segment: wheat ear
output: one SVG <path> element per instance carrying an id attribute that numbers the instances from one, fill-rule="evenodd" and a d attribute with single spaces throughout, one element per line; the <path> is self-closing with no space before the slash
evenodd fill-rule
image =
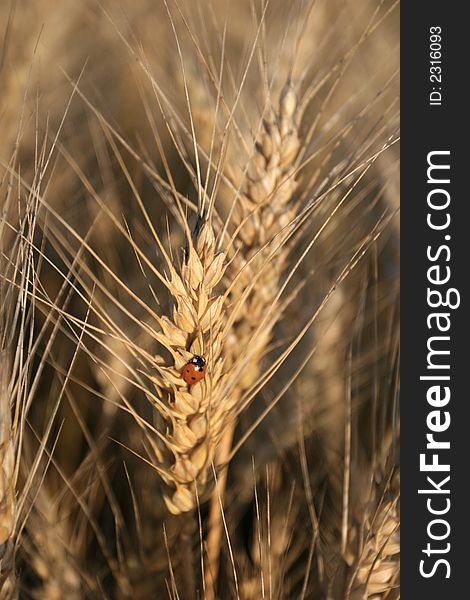
<path id="1" fill-rule="evenodd" d="M 245 547 L 239 551 L 242 562 L 244 576 L 240 584 L 240 597 L 244 600 L 256 600 L 260 598 L 270 598 L 277 600 L 293 596 L 293 591 L 289 586 L 290 570 L 299 554 L 303 551 L 306 543 L 306 531 L 298 529 L 299 509 L 298 500 L 295 496 L 294 488 L 280 465 L 275 462 L 266 467 L 265 473 L 255 485 L 254 502 L 254 520 L 252 526 L 252 533 L 248 554 Z"/>
<path id="2" fill-rule="evenodd" d="M 37 598 L 47 598 L 51 600 L 59 600 L 65 598 L 72 600 L 78 600 L 82 597 L 82 582 L 79 571 L 69 549 L 74 541 L 62 516 L 55 509 L 55 499 L 49 496 L 46 490 L 42 489 L 28 524 L 29 534 L 28 540 L 23 542 L 24 549 L 28 555 L 31 566 L 40 581 Z"/>
<path id="3" fill-rule="evenodd" d="M 396 473 L 387 485 L 384 493 L 379 492 L 381 486 L 377 485 L 373 497 L 362 510 L 358 508 L 353 516 L 353 521 L 348 533 L 349 537 L 348 547 L 344 555 L 344 559 L 348 567 L 348 574 L 346 588 L 347 597 L 351 600 L 382 600 L 390 597 L 392 591 L 397 590 L 399 578 L 399 555 L 400 549 L 398 476 Z"/>
<path id="4" fill-rule="evenodd" d="M 169 510 L 175 514 L 190 511 L 196 504 L 198 494 L 204 493 L 208 472 L 230 408 L 221 393 L 224 383 L 221 335 L 223 323 L 223 308 L 224 296 L 214 290 L 224 275 L 226 255 L 222 252 L 215 253 L 215 238 L 210 220 L 201 221 L 193 235 L 189 238 L 184 263 L 179 273 L 171 266 L 167 284 L 173 298 L 172 317 L 161 317 L 162 331 L 155 336 L 168 351 L 171 357 L 169 366 L 162 366 L 162 360 L 158 359 L 156 365 L 158 374 L 152 378 L 162 402 L 157 407 L 165 422 L 166 430 L 161 444 L 151 442 L 156 455 L 159 471 L 166 485 L 164 499 Z M 207 372 L 203 380 L 190 386 L 183 380 L 182 373 L 186 363 L 195 356 L 203 357 L 207 364 Z"/>
<path id="5" fill-rule="evenodd" d="M 235 307 L 240 306 L 224 350 L 227 359 L 233 363 L 237 362 L 240 347 L 250 351 L 245 357 L 238 382 L 239 393 L 253 384 L 260 372 L 261 358 L 270 340 L 272 328 L 279 317 L 276 298 L 279 290 L 279 279 L 285 268 L 288 251 L 286 241 L 292 229 L 292 223 L 298 208 L 294 193 L 297 186 L 295 161 L 299 151 L 299 143 L 297 119 L 297 95 L 290 80 L 282 90 L 278 109 L 269 106 L 268 116 L 264 118 L 262 131 L 255 145 L 255 152 L 250 162 L 234 222 L 239 223 L 238 250 L 233 262 L 233 268 L 238 269 L 230 297 Z"/>

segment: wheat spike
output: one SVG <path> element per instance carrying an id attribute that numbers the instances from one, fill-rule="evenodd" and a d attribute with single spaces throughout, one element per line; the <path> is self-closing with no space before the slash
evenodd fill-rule
<path id="1" fill-rule="evenodd" d="M 355 521 L 349 531 L 350 541 L 345 557 L 346 562 L 350 568 L 350 575 L 347 588 L 350 600 L 383 600 L 398 585 L 400 541 L 397 476 L 386 493 L 374 502 L 369 502 L 363 513 L 355 514 Z"/>
<path id="2" fill-rule="evenodd" d="M 300 148 L 297 127 L 297 96 L 292 83 L 288 80 L 281 93 L 278 111 L 270 107 L 268 116 L 263 121 L 263 130 L 255 146 L 255 153 L 250 163 L 240 202 L 237 219 L 241 224 L 240 228 L 238 253 L 233 262 L 238 271 L 231 296 L 233 304 L 241 304 L 242 308 L 234 322 L 230 336 L 225 347 L 226 356 L 231 356 L 231 362 L 236 362 L 240 348 L 249 349 L 238 382 L 239 394 L 256 380 L 260 371 L 260 359 L 270 340 L 272 328 L 281 315 L 274 304 L 279 288 L 279 279 L 285 268 L 288 251 L 285 242 L 291 230 L 290 226 L 298 208 L 295 196 L 297 184 L 295 177 L 295 160 Z"/>
<path id="3" fill-rule="evenodd" d="M 243 600 L 253 600 L 265 597 L 280 600 L 291 596 L 289 581 L 290 575 L 289 571 L 299 553 L 303 552 L 306 541 L 306 530 L 301 531 L 298 526 L 299 512 L 298 498 L 293 494 L 294 489 L 290 486 L 290 493 L 285 493 L 289 488 L 289 480 L 279 464 L 273 463 L 266 467 L 265 476 L 256 484 L 254 498 L 254 521 L 252 527 L 252 537 L 250 541 L 249 556 L 244 556 L 243 566 L 244 578 L 240 585 L 240 595 Z"/>
<path id="4" fill-rule="evenodd" d="M 267 116 L 263 120 L 263 130 L 255 145 L 255 153 L 248 168 L 247 177 L 240 203 L 242 217 L 251 216 L 241 230 L 240 235 L 247 249 L 263 246 L 291 222 L 293 214 L 292 197 L 296 187 L 294 162 L 298 154 L 300 145 L 297 130 L 297 96 L 293 85 L 289 80 L 282 90 L 277 112 L 270 106 Z"/>
<path id="5" fill-rule="evenodd" d="M 76 558 L 73 554 L 76 545 L 74 537 L 70 531 L 69 523 L 56 507 L 56 501 L 49 493 L 47 487 L 44 483 L 38 494 L 36 503 L 28 523 L 28 539 L 23 542 L 24 547 L 29 556 L 33 570 L 41 583 L 33 597 L 55 600 L 66 598 L 77 600 L 82 597 L 82 581 L 76 566 Z"/>
<path id="6" fill-rule="evenodd" d="M 173 513 L 187 512 L 196 505 L 196 483 L 203 491 L 207 478 L 207 470 L 211 463 L 230 406 L 225 402 L 221 392 L 224 383 L 223 362 L 221 355 L 221 331 L 223 323 L 223 296 L 214 291 L 223 276 L 225 267 L 225 254 L 214 252 L 215 240 L 211 222 L 205 221 L 189 242 L 185 260 L 180 275 L 173 268 L 167 282 L 174 300 L 172 317 L 161 317 L 162 331 L 156 335 L 157 339 L 170 352 L 172 365 L 168 366 L 158 366 L 158 374 L 153 380 L 165 404 L 157 406 L 167 425 L 164 444 L 153 444 L 159 464 L 160 471 L 167 486 L 164 497 L 168 509 Z M 187 362 L 195 356 L 203 356 L 207 364 L 207 372 L 203 380 L 194 385 L 188 386 L 182 377 L 182 371 Z"/>

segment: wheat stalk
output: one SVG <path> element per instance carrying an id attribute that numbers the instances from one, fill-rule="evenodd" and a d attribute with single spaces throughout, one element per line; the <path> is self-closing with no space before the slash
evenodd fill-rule
<path id="1" fill-rule="evenodd" d="M 289 80 L 281 93 L 278 111 L 268 106 L 268 116 L 263 119 L 263 130 L 255 146 L 255 153 L 248 166 L 247 177 L 242 185 L 240 198 L 233 221 L 237 228 L 237 244 L 230 268 L 231 283 L 229 295 L 233 313 L 227 318 L 230 325 L 223 347 L 224 358 L 231 369 L 233 376 L 230 392 L 231 401 L 239 413 L 245 407 L 244 394 L 257 380 L 260 375 L 263 357 L 270 340 L 273 326 L 280 318 L 281 312 L 277 307 L 277 295 L 279 291 L 279 279 L 284 269 L 288 251 L 284 243 L 290 232 L 289 228 L 297 210 L 294 193 L 296 187 L 294 162 L 299 149 L 296 118 L 297 100 L 293 86 Z M 218 569 L 223 526 L 222 507 L 227 479 L 227 469 L 219 477 L 211 502 L 207 548 L 208 557 L 205 571 L 206 595 L 207 600 L 214 598 Z M 225 464 L 230 453 L 235 424 L 234 420 L 225 427 L 224 439 L 218 448 L 217 457 L 218 464 Z"/>

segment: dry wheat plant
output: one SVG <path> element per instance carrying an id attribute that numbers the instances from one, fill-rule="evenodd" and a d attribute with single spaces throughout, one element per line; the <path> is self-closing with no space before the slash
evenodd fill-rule
<path id="1" fill-rule="evenodd" d="M 398 3 L 393 1 L 292 0 L 1 0 L 0 13 L 0 599 L 341 600 L 395 600 L 399 598 L 398 349 Z"/>

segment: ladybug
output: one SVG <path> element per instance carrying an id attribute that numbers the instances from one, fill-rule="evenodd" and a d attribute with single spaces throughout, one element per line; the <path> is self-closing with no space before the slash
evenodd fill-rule
<path id="1" fill-rule="evenodd" d="M 202 357 L 198 356 L 194 356 L 185 366 L 182 373 L 183 380 L 190 386 L 198 382 L 204 378 L 206 370 L 206 361 Z"/>

